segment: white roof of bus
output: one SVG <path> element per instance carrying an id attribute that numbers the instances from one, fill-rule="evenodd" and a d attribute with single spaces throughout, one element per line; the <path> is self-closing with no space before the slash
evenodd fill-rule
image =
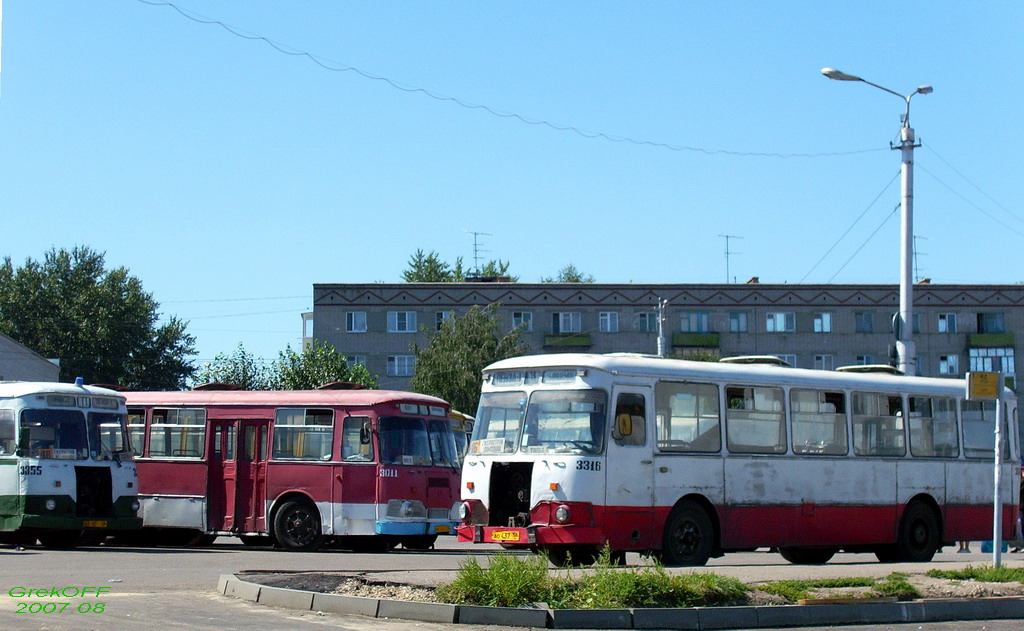
<path id="1" fill-rule="evenodd" d="M 234 390 L 152 391 L 128 391 L 124 393 L 129 405 L 184 406 L 192 405 L 215 406 L 331 406 L 335 405 L 368 406 L 384 403 L 394 403 L 403 402 L 448 407 L 448 403 L 439 398 L 423 394 L 399 391 L 366 389 L 362 390 L 328 390 L 317 390 L 253 391 Z"/>
<path id="2" fill-rule="evenodd" d="M 911 388 L 916 392 L 947 396 L 962 396 L 967 392 L 965 379 L 954 379 L 919 377 L 878 373 L 855 373 L 805 369 L 768 365 L 692 361 L 646 355 L 617 353 L 608 354 L 557 353 L 510 358 L 493 363 L 484 369 L 484 373 L 502 370 L 526 370 L 568 368 L 590 368 L 618 375 L 672 379 L 709 379 L 753 385 L 768 384 L 792 386 L 845 388 L 881 392 L 901 392 Z M 1005 389 L 1006 399 L 1015 398 L 1011 390 Z"/>
<path id="3" fill-rule="evenodd" d="M 103 396 L 123 398 L 121 393 L 105 388 L 86 385 L 77 385 L 69 383 L 53 382 L 1 381 L 0 386 L 0 398 L 11 398 L 27 396 L 37 394 L 61 394 Z"/>

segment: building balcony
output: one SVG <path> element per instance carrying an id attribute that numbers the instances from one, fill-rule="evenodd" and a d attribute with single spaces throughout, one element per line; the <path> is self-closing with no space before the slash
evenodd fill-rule
<path id="1" fill-rule="evenodd" d="M 570 347 L 576 348 L 579 347 L 589 348 L 591 345 L 591 339 L 589 334 L 577 333 L 563 333 L 559 334 L 551 334 L 545 335 L 544 342 L 545 347 L 563 348 Z"/>
<path id="2" fill-rule="evenodd" d="M 688 348 L 720 348 L 720 333 L 674 333 L 672 337 L 672 344 L 675 347 Z"/>
<path id="3" fill-rule="evenodd" d="M 968 335 L 968 346 L 971 348 L 1009 348 L 1014 346 L 1014 335 L 1011 333 L 976 333 Z"/>

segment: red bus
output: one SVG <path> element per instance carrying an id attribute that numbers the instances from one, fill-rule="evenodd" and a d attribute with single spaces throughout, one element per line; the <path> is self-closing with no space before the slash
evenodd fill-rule
<path id="1" fill-rule="evenodd" d="M 306 391 L 201 390 L 160 392 L 127 392 L 128 426 L 136 453 L 143 532 L 149 542 L 173 545 L 212 540 L 221 535 L 238 536 L 246 545 L 274 544 L 287 550 L 310 551 L 332 542 L 340 547 L 389 549 L 400 544 L 409 549 L 428 549 L 440 534 L 454 533 L 460 467 L 446 401 L 415 393 L 378 390 L 318 390 Z"/>

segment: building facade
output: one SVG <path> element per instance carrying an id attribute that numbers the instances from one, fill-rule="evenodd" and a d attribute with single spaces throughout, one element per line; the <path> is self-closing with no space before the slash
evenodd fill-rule
<path id="1" fill-rule="evenodd" d="M 60 369 L 58 365 L 43 357 L 6 335 L 0 333 L 0 381 L 58 381 Z"/>
<path id="2" fill-rule="evenodd" d="M 498 312 L 503 328 L 523 327 L 523 340 L 534 353 L 577 352 L 633 352 L 655 354 L 659 349 L 659 302 L 663 304 L 661 344 L 667 356 L 775 355 L 798 367 L 827 369 L 856 364 L 888 364 L 895 340 L 891 320 L 900 307 L 898 285 L 658 284 L 480 283 L 314 284 L 314 311 L 306 316 L 304 337 L 329 343 L 353 361 L 363 362 L 384 388 L 406 389 L 415 370 L 414 342 L 423 348 L 444 319 L 476 305 L 499 304 Z M 969 371 L 1002 371 L 1015 383 L 1015 333 L 1024 329 L 1024 285 L 948 285 L 916 284 L 914 296 L 914 330 L 918 375 L 960 377 Z"/>

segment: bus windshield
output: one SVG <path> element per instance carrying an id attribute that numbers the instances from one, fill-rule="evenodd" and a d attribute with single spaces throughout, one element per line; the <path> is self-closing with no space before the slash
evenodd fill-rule
<path id="1" fill-rule="evenodd" d="M 486 393 L 482 396 L 474 436 L 472 453 L 511 453 L 518 447 L 521 452 L 538 454 L 549 453 L 574 453 L 597 454 L 603 450 L 603 437 L 607 414 L 607 395 L 603 390 L 541 391 L 533 392 L 526 406 L 526 396 L 523 392 Z"/>
<path id="2" fill-rule="evenodd" d="M 26 409 L 21 413 L 20 434 L 20 451 L 23 456 L 34 458 L 61 459 L 86 459 L 88 455 L 88 448 L 85 419 L 82 412 L 75 410 L 43 409 Z"/>
<path id="3" fill-rule="evenodd" d="M 89 417 L 89 436 L 92 458 L 100 460 L 111 460 L 115 454 L 121 455 L 129 450 L 126 442 L 125 421 L 124 415 L 115 413 L 102 413 L 90 412 Z"/>
<path id="4" fill-rule="evenodd" d="M 448 421 L 430 421 L 429 426 L 422 419 L 402 417 L 383 417 L 379 424 L 379 436 L 381 460 L 382 464 L 426 466 L 434 465 L 453 467 L 458 466 L 454 438 Z"/>

